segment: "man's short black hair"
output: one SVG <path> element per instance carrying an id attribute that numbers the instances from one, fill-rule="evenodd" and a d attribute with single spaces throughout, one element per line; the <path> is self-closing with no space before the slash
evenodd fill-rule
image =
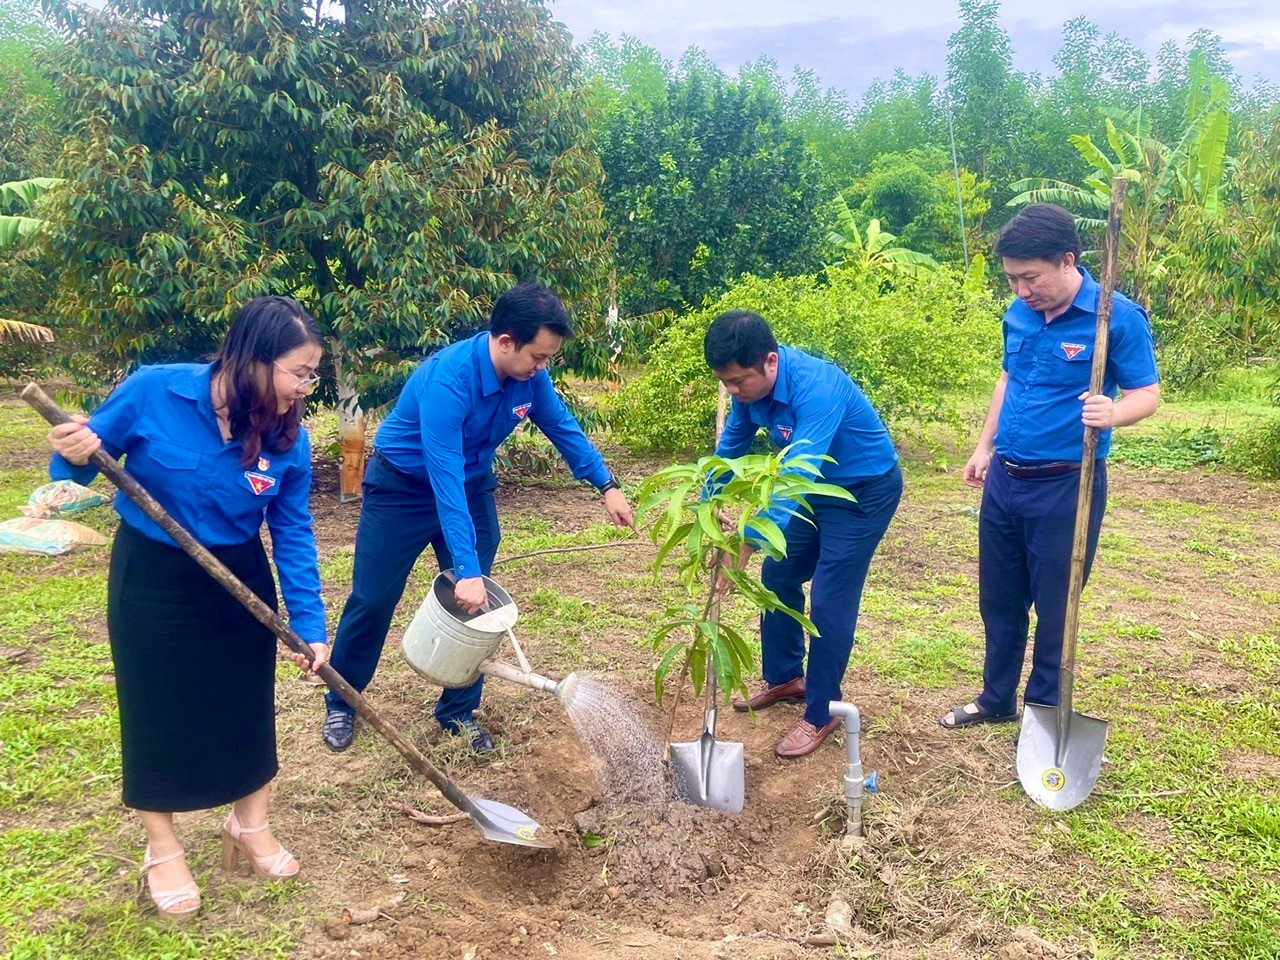
<path id="1" fill-rule="evenodd" d="M 1047 203 L 1036 203 L 1025 207 L 998 232 L 993 250 L 997 256 L 1022 260 L 1043 259 L 1061 265 L 1067 253 L 1073 253 L 1077 264 L 1083 252 L 1073 216 L 1061 206 Z"/>
<path id="2" fill-rule="evenodd" d="M 490 317 L 489 331 L 492 336 L 510 335 L 518 347 L 533 341 L 542 327 L 561 337 L 567 339 L 573 336 L 572 322 L 568 311 L 557 295 L 540 283 L 527 281 L 520 283 L 502 295 L 495 304 Z"/>
<path id="3" fill-rule="evenodd" d="M 713 370 L 719 370 L 735 362 L 741 366 L 762 369 L 768 354 L 778 350 L 778 343 L 768 323 L 758 314 L 744 310 L 731 310 L 720 315 L 711 323 L 704 340 L 704 356 L 709 367 Z"/>

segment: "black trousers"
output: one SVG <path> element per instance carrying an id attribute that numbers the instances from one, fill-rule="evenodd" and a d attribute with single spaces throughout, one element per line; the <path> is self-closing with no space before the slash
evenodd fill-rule
<path id="1" fill-rule="evenodd" d="M 251 614 L 182 550 L 152 540 L 123 522 L 113 543 L 108 588 L 108 625 L 120 712 L 124 803 L 131 808 L 161 812 L 207 809 L 240 799 L 270 782 L 278 771 L 274 713 L 275 638 Z M 261 539 L 256 538 L 238 546 L 211 548 L 211 552 L 273 609 L 277 607 L 275 586 Z"/>

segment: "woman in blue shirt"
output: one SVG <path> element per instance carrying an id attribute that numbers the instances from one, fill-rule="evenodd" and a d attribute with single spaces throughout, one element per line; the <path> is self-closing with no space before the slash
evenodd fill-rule
<path id="1" fill-rule="evenodd" d="M 232 868 L 244 853 L 257 874 L 284 878 L 298 873 L 299 864 L 272 835 L 267 822 L 270 783 L 277 771 L 274 719 L 275 638 L 121 492 L 114 502 L 122 521 L 113 543 L 108 588 L 108 625 L 120 712 L 124 804 L 136 810 L 149 838 L 143 866 L 155 906 L 166 917 L 194 915 L 202 902 L 174 830 L 173 813 L 233 804 L 223 828 L 224 867 Z M 259 530 L 264 519 L 271 533 L 275 563 L 293 629 L 313 646 L 316 667 L 327 658 L 326 629 L 309 503 L 311 473 L 309 441 L 300 421 L 302 399 L 315 386 L 323 339 L 316 321 L 292 298 L 257 297 L 240 309 L 212 363 L 144 366 L 122 383 L 92 416 L 53 428 L 51 476 L 89 483 L 97 471 L 87 460 L 100 447 L 125 460 L 125 467 L 175 519 L 269 605 L 276 608 L 276 589 Z"/>

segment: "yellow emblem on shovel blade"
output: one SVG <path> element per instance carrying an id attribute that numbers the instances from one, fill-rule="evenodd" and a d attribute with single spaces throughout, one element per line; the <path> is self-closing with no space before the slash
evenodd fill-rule
<path id="1" fill-rule="evenodd" d="M 537 840 L 537 826 L 521 826 L 516 829 L 516 834 L 523 840 L 532 842 Z"/>
<path id="2" fill-rule="evenodd" d="M 1050 791 L 1057 792 L 1061 790 L 1066 784 L 1066 776 L 1060 769 L 1052 768 L 1045 771 L 1042 775 L 1041 780 L 1044 787 Z"/>

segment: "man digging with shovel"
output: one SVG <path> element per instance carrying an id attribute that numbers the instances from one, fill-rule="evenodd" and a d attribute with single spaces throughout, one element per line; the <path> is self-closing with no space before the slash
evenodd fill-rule
<path id="1" fill-rule="evenodd" d="M 841 722 L 827 711 L 831 701 L 841 700 L 840 684 L 850 658 L 861 595 L 870 562 L 897 509 L 904 485 L 897 455 L 882 420 L 853 380 L 835 365 L 792 347 L 779 346 L 767 322 L 755 313 L 735 309 L 714 319 L 703 342 L 706 362 L 734 400 L 715 454 L 728 458 L 745 455 L 762 426 L 773 443 L 807 455 L 832 457 L 821 468 L 822 481 L 849 489 L 857 502 L 827 497 L 811 498 L 812 515 L 793 520 L 785 502 L 775 502 L 766 514 L 786 535 L 787 556 L 782 560 L 765 559 L 761 581 L 793 610 L 805 611 L 804 583 L 810 583 L 810 617 L 820 634 L 810 639 L 806 669 L 804 629 L 792 618 L 776 611 L 761 617 L 763 681 L 748 700 L 735 699 L 732 706 L 739 711 L 764 709 L 780 702 L 806 702 L 804 716 L 774 749 L 779 758 L 795 759 L 812 753 Z M 753 549 L 747 545 L 736 561 L 745 566 Z M 728 578 L 721 577 L 719 590 L 728 588 Z"/>
<path id="2" fill-rule="evenodd" d="M 1159 386 L 1150 324 L 1144 309 L 1118 292 L 1114 294 L 1103 391 L 1089 396 L 1091 367 L 1098 325 L 1099 284 L 1078 263 L 1082 248 L 1071 213 L 1054 204 L 1031 204 L 1003 227 L 994 244 L 1016 299 L 1003 317 L 1004 370 L 996 385 L 976 451 L 964 468 L 964 483 L 984 490 L 979 517 L 979 603 L 987 637 L 983 692 L 974 701 L 949 710 L 938 722 L 948 728 L 1018 720 L 1017 689 L 1028 640 L 1030 607 L 1037 609 L 1037 624 L 1031 672 L 1024 693 L 1025 703 L 1057 706 L 1073 539 L 1084 442 L 1082 425 L 1099 429 L 1084 569 L 1086 579 L 1094 554 L 1105 507 L 1110 428 L 1131 425 L 1153 414 L 1159 402 Z"/>

